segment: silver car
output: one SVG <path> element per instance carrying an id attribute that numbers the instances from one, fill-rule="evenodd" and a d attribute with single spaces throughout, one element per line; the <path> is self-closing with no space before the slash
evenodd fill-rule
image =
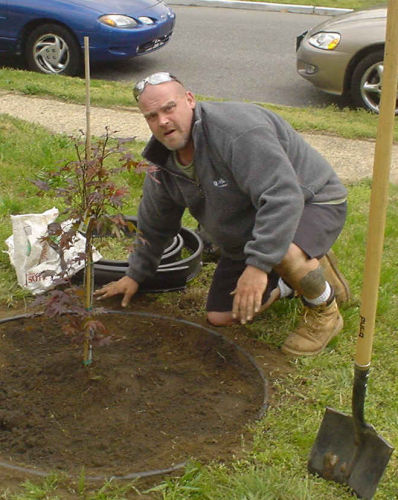
<path id="1" fill-rule="evenodd" d="M 387 8 L 379 8 L 339 15 L 314 27 L 297 37 L 297 70 L 299 74 L 324 92 L 337 95 L 349 94 L 353 103 L 356 107 L 364 107 L 373 112 L 378 112 L 381 92 L 386 25 Z"/>

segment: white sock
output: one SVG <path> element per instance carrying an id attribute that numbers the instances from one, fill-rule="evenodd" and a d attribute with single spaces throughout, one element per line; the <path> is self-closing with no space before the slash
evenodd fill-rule
<path id="1" fill-rule="evenodd" d="M 308 297 L 303 296 L 304 300 L 308 303 L 316 306 L 326 302 L 330 297 L 331 292 L 331 288 L 328 282 L 326 280 L 326 284 L 324 292 L 318 297 L 312 299 L 306 298 Z"/>
<path id="2" fill-rule="evenodd" d="M 293 289 L 288 286 L 283 280 L 282 278 L 279 278 L 278 283 L 278 287 L 280 291 L 280 298 L 283 298 L 289 296 L 293 291 Z"/>

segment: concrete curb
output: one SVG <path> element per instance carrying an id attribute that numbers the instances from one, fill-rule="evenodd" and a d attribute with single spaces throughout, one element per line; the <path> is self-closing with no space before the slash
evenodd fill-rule
<path id="1" fill-rule="evenodd" d="M 319 7 L 308 5 L 283 4 L 263 2 L 236 0 L 169 0 L 168 5 L 196 6 L 203 7 L 213 7 L 230 8 L 251 10 L 272 11 L 309 14 L 324 15 L 328 15 L 332 16 L 354 11 L 351 9 L 335 8 L 323 7 Z"/>

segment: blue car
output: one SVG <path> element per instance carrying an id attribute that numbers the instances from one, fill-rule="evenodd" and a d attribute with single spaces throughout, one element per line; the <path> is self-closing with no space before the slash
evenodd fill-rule
<path id="1" fill-rule="evenodd" d="M 0 0 L 0 54 L 22 55 L 28 69 L 44 73 L 74 75 L 80 72 L 83 60 L 84 36 L 89 37 L 91 63 L 124 60 L 151 52 L 160 48 L 168 42 L 172 34 L 175 22 L 175 13 L 161 0 Z"/>

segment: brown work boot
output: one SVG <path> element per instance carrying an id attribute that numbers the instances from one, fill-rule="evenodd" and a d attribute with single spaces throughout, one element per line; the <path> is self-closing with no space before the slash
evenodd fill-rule
<path id="1" fill-rule="evenodd" d="M 345 278 L 341 272 L 338 268 L 337 263 L 337 259 L 333 251 L 329 250 L 327 254 L 319 260 L 321 266 L 323 270 L 325 279 L 327 280 L 334 290 L 336 300 L 339 305 L 343 303 L 348 302 L 351 298 L 349 286 Z"/>
<path id="2" fill-rule="evenodd" d="M 308 356 L 315 355 L 321 352 L 327 345 L 343 328 L 343 320 L 338 309 L 337 303 L 334 298 L 329 305 L 325 303 L 319 306 L 313 307 L 304 306 L 304 313 L 299 325 L 295 331 L 289 335 L 282 347 L 282 350 L 285 354 L 299 356 L 303 355 Z"/>

